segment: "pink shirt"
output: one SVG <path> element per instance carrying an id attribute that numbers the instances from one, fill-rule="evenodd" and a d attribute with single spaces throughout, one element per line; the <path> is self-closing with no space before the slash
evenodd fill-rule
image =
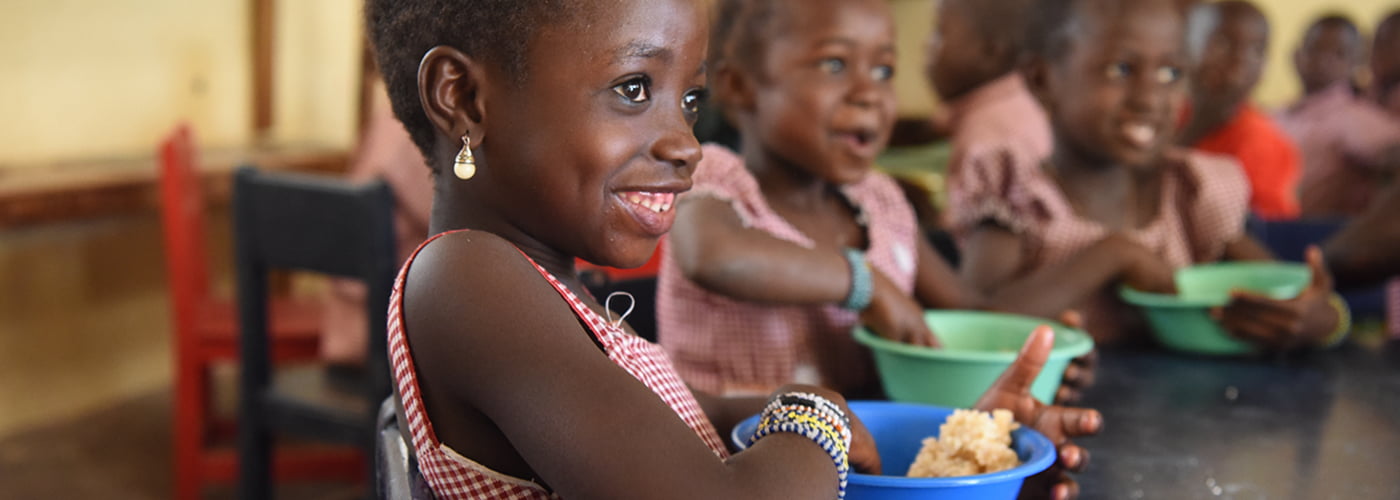
<path id="1" fill-rule="evenodd" d="M 1400 143 L 1400 124 L 1375 105 L 1354 95 L 1346 85 L 1340 85 L 1304 98 L 1278 115 L 1278 125 L 1293 138 L 1302 153 L 1303 171 L 1300 187 L 1300 204 L 1304 216 L 1354 215 L 1364 211 L 1373 197 L 1382 175 L 1377 169 L 1387 148 Z"/>
<path id="2" fill-rule="evenodd" d="M 684 379 L 695 388 L 717 394 L 767 394 L 785 383 L 818 383 L 839 388 L 862 387 L 872 382 L 873 370 L 867 350 L 853 342 L 851 333 L 858 320 L 857 314 L 833 304 L 817 306 L 786 306 L 738 301 L 706 290 L 684 277 L 667 244 L 663 256 L 658 285 L 658 337 Z M 912 292 L 917 259 L 916 240 L 919 234 L 913 211 L 892 179 L 873 170 L 861 181 L 841 188 L 850 201 L 866 213 L 870 249 L 866 252 L 871 264 L 906 292 Z M 737 154 L 722 147 L 707 145 L 695 176 L 693 190 L 683 196 L 708 196 L 729 202 L 745 225 L 809 249 L 815 246 L 811 238 L 796 229 L 769 207 L 756 181 Z M 815 344 L 835 357 L 817 365 Z"/>
<path id="3" fill-rule="evenodd" d="M 954 229 L 963 234 L 988 221 L 1019 235 L 1025 262 L 1017 272 L 1017 280 L 1044 268 L 1062 263 L 1109 235 L 1109 230 L 1096 222 L 1079 217 L 1054 180 L 1040 167 L 1027 168 L 1005 157 L 987 157 L 950 186 L 950 204 L 957 208 Z M 1248 183 L 1239 165 L 1227 157 L 1186 150 L 1171 151 L 1161 168 L 1168 169 L 1156 220 L 1125 235 L 1152 250 L 1175 268 L 1221 259 L 1225 246 L 1242 236 L 1249 197 Z M 1125 338 L 1135 324 L 1135 313 L 1118 299 L 1115 287 L 1109 286 L 1078 304 L 1089 332 L 1098 340 L 1109 341 Z"/>
<path id="4" fill-rule="evenodd" d="M 983 85 L 949 104 L 953 117 L 952 153 L 949 177 L 964 175 L 964 170 L 988 163 L 985 158 L 989 156 L 1007 157 L 1016 163 L 1029 166 L 1037 166 L 1052 153 L 1053 137 L 1048 118 L 1041 106 L 1027 88 L 1021 75 L 1014 72 Z M 957 214 L 949 213 L 950 217 L 956 218 Z"/>

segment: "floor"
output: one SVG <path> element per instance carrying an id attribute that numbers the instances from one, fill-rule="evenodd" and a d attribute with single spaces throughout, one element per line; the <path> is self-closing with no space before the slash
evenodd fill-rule
<path id="1" fill-rule="evenodd" d="M 0 231 L 0 282 L 6 285 L 0 300 L 0 499 L 48 498 L 161 499 L 170 497 L 170 324 L 158 219 L 154 213 Z M 359 486 L 305 483 L 280 488 L 279 498 L 342 499 L 362 496 Z M 214 268 L 229 269 L 227 212 L 217 211 L 208 216 L 209 248 Z M 234 498 L 230 488 L 210 488 L 208 498 Z M 228 289 L 227 272 L 216 287 Z"/>

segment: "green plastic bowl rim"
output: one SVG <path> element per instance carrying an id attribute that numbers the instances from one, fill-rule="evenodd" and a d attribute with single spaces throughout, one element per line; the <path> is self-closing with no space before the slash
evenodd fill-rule
<path id="1" fill-rule="evenodd" d="M 1019 350 L 1010 352 L 971 351 L 967 350 L 948 350 L 918 346 L 892 341 L 876 335 L 862 326 L 858 326 L 853 334 L 858 342 L 881 351 L 889 351 L 910 356 L 932 359 L 941 359 L 953 361 L 996 362 L 1012 362 L 1019 354 Z M 1088 353 L 1093 349 L 1094 343 L 1091 337 L 1083 331 L 1055 322 L 1027 316 L 995 313 L 983 313 L 1032 321 L 1039 325 L 1046 325 L 1055 329 L 1056 346 L 1052 348 L 1049 359 L 1056 360 L 1078 357 Z"/>

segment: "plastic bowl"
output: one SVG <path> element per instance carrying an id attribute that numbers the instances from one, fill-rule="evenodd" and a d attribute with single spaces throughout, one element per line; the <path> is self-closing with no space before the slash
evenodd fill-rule
<path id="1" fill-rule="evenodd" d="M 1120 291 L 1120 297 L 1127 303 L 1139 307 L 1143 312 L 1157 341 L 1167 348 L 1183 352 L 1208 355 L 1240 355 L 1256 352 L 1255 347 L 1230 335 L 1209 313 L 1210 309 L 1228 304 L 1230 292 L 1237 290 L 1245 290 L 1263 294 L 1281 300 L 1296 297 L 1311 281 L 1311 272 L 1306 265 L 1287 263 L 1261 262 L 1241 262 L 1199 265 L 1178 270 L 1175 277 L 1179 293 L 1175 295 L 1148 293 L 1124 287 Z"/>
<path id="2" fill-rule="evenodd" d="M 1047 469 L 1055 459 L 1055 447 L 1047 438 L 1034 430 L 1023 427 L 1012 432 L 1012 444 L 1022 464 L 1009 470 L 987 474 L 949 478 L 914 478 L 902 477 L 922 446 L 923 438 L 938 435 L 940 425 L 952 413 L 952 409 L 914 404 L 886 402 L 851 402 L 850 407 L 870 431 L 878 448 L 885 473 L 890 475 L 870 475 L 853 473 L 848 477 L 847 500 L 961 499 L 1015 500 L 1025 478 Z M 739 423 L 731 433 L 731 439 L 739 449 L 744 449 L 756 429 L 758 416 L 753 416 Z"/>
<path id="3" fill-rule="evenodd" d="M 1199 265 L 1178 270 L 1174 276 L 1179 298 L 1189 301 L 1211 302 L 1222 305 L 1229 300 L 1232 291 L 1244 290 L 1262 294 L 1280 300 L 1291 299 L 1301 293 L 1311 280 L 1311 270 L 1305 265 L 1293 263 L 1269 262 L 1231 262 Z"/>
<path id="4" fill-rule="evenodd" d="M 971 407 L 1011 363 L 1034 328 L 1041 325 L 1051 325 L 1056 335 L 1053 349 L 1041 373 L 1032 386 L 1031 393 L 1046 404 L 1052 401 L 1070 361 L 1092 350 L 1094 341 L 1084 332 L 1042 319 L 1016 315 L 970 311 L 927 311 L 924 318 L 944 347 L 934 349 L 890 341 L 858 327 L 855 333 L 855 340 L 871 348 L 887 395 L 894 400 L 962 408 Z"/>

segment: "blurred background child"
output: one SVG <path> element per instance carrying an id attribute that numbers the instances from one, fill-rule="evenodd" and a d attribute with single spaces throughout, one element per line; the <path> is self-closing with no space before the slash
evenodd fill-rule
<path id="1" fill-rule="evenodd" d="M 1267 259 L 1270 255 L 1243 232 L 1248 186 L 1239 166 L 1227 158 L 1171 148 L 1185 89 L 1184 13 L 1171 1 L 1059 0 L 1039 3 L 1029 42 L 1033 54 L 1025 70 L 1028 84 L 1047 110 L 1055 136 L 1055 151 L 1042 169 L 1020 169 L 1004 160 L 974 168 L 952 186 L 954 203 L 962 203 L 957 224 L 966 237 L 963 277 L 998 303 L 1010 303 L 1048 315 L 1080 304 L 1091 333 L 1102 342 L 1127 341 L 1139 317 L 1113 295 L 1118 283 L 1149 291 L 1172 291 L 1172 270 L 1195 263 L 1234 259 Z M 1318 254 L 1312 253 L 1315 282 L 1294 301 L 1277 301 L 1241 293 L 1221 312 L 1225 328 L 1244 338 L 1274 348 L 1290 348 L 1310 342 L 1320 344 L 1338 327 L 1340 313 L 1331 306 L 1331 286 Z"/>
<path id="2" fill-rule="evenodd" d="M 1292 139 L 1281 131 L 1271 118 L 1259 110 L 1249 99 L 1259 82 L 1269 44 L 1270 30 L 1268 20 L 1256 6 L 1244 0 L 1231 0 L 1223 2 L 1203 3 L 1191 9 L 1187 41 L 1193 67 L 1190 82 L 1190 110 L 1179 144 L 1199 150 L 1233 157 L 1242 167 L 1250 185 L 1250 210 L 1263 218 L 1273 220 L 1293 219 L 1299 215 L 1297 191 L 1301 160 Z"/>
<path id="3" fill-rule="evenodd" d="M 1310 26 L 1294 57 L 1295 64 L 1304 95 L 1279 115 L 1279 125 L 1294 139 L 1302 154 L 1303 171 L 1299 197 L 1302 214 L 1310 216 L 1341 216 L 1360 214 L 1369 205 L 1377 186 L 1385 182 L 1400 166 L 1400 124 L 1371 102 L 1356 95 L 1354 77 L 1364 52 L 1363 41 L 1354 23 L 1344 16 L 1331 15 L 1320 18 Z"/>
<path id="4" fill-rule="evenodd" d="M 790 380 L 824 384 L 848 394 L 879 394 L 879 387 L 867 352 L 850 338 L 858 321 L 889 337 L 926 346 L 936 342 L 921 318 L 924 307 L 971 307 L 979 305 L 920 234 L 911 208 L 891 178 L 872 169 L 875 158 L 888 140 L 895 117 L 893 20 L 883 0 L 822 1 L 820 7 L 796 8 L 796 2 L 721 2 L 711 58 L 718 104 L 740 132 L 742 152 L 707 146 L 691 192 L 678 202 L 677 224 L 668 241 L 659 278 L 658 309 L 659 338 L 684 378 L 696 388 L 723 394 L 765 393 Z"/>
<path id="5" fill-rule="evenodd" d="M 1370 69 L 1372 76 L 1370 91 L 1375 102 L 1393 116 L 1400 118 L 1400 92 L 1396 91 L 1400 84 L 1400 11 L 1394 11 L 1386 16 L 1378 23 L 1374 33 L 1370 54 Z"/>
<path id="6" fill-rule="evenodd" d="M 1027 90 L 1019 69 L 1024 53 L 1025 24 L 1032 4 L 1031 0 L 940 0 L 938 4 L 935 27 L 926 44 L 925 78 L 950 111 L 952 153 L 949 176 L 962 175 L 962 170 L 984 163 L 981 159 L 990 156 L 1004 156 L 1016 164 L 1037 167 L 1052 149 L 1049 123 L 1040 105 Z"/>

